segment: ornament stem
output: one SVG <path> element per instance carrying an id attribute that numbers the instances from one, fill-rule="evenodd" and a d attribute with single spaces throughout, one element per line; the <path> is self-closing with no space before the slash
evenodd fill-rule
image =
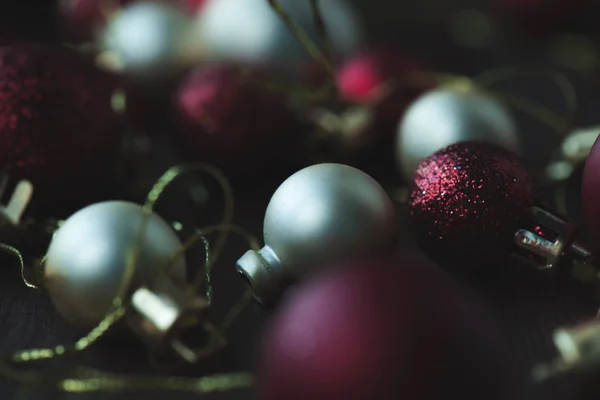
<path id="1" fill-rule="evenodd" d="M 539 270 L 556 270 L 560 265 L 567 264 L 574 274 L 584 280 L 594 279 L 598 277 L 596 269 L 592 265 L 592 252 L 575 241 L 576 229 L 574 225 L 539 207 L 532 207 L 531 212 L 533 221 L 537 226 L 534 232 L 526 229 L 520 229 L 515 233 L 514 240 L 518 247 L 527 253 L 541 258 L 543 262 L 536 262 L 527 257 L 528 264 L 534 264 Z M 552 238 L 545 237 L 547 233 L 553 234 Z M 587 267 L 587 271 L 583 271 L 582 267 Z M 587 272 L 585 277 L 580 273 Z M 522 261 L 526 258 L 518 256 Z"/>
<path id="2" fill-rule="evenodd" d="M 595 369 L 600 367 L 600 319 L 597 318 L 593 320 L 570 328 L 561 328 L 555 331 L 553 337 L 555 345 L 559 353 L 559 358 L 550 364 L 537 366 L 533 371 L 534 378 L 538 381 L 543 382 L 561 374 L 576 370 L 591 369 Z"/>
<path id="3" fill-rule="evenodd" d="M 281 263 L 274 251 L 269 246 L 265 246 L 257 251 L 251 250 L 247 251 L 237 262 L 237 272 L 247 281 L 254 291 L 255 298 L 261 305 L 268 305 L 278 299 L 281 294 L 279 288 L 282 288 L 279 282 L 285 280 Z"/>

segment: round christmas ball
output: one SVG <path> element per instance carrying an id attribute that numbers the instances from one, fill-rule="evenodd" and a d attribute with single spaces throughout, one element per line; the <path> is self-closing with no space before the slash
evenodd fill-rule
<path id="1" fill-rule="evenodd" d="M 477 140 L 492 142 L 516 153 L 520 153 L 520 141 L 514 121 L 508 110 L 500 103 L 486 94 L 472 90 L 464 91 L 442 88 L 425 93 L 411 104 L 407 109 L 398 127 L 396 139 L 396 159 L 399 172 L 408 182 L 412 181 L 417 168 L 422 161 L 437 151 L 451 145 L 462 141 Z"/>
<path id="2" fill-rule="evenodd" d="M 340 95 L 346 100 L 358 103 L 372 102 L 380 97 L 386 84 L 402 84 L 408 73 L 423 70 L 423 65 L 412 57 L 392 49 L 369 49 L 357 53 L 346 60 L 337 71 L 336 79 Z M 410 87 L 403 87 L 405 90 Z"/>
<path id="3" fill-rule="evenodd" d="M 434 267 L 406 260 L 400 266 L 398 262 L 371 262 L 347 265 L 315 277 L 290 292 L 270 322 L 264 334 L 260 353 L 257 389 L 262 400 L 397 399 L 436 399 L 458 397 L 465 399 L 513 399 L 518 390 L 517 379 L 511 375 L 505 349 L 494 321 L 480 309 L 470 297 L 456 287 Z"/>
<path id="4" fill-rule="evenodd" d="M 600 239 L 600 135 L 590 152 L 586 160 L 582 180 L 582 200 L 584 213 L 589 227 L 596 239 Z"/>
<path id="5" fill-rule="evenodd" d="M 148 79 L 168 74 L 172 71 L 180 68 L 194 58 L 194 49 L 189 39 L 191 19 L 183 9 L 176 4 L 158 1 L 156 2 L 135 2 L 125 7 L 110 20 L 102 36 L 102 43 L 104 50 L 113 53 L 118 59 L 124 72 L 141 78 Z"/>
<path id="6" fill-rule="evenodd" d="M 115 83 L 113 79 L 100 71 L 76 52 L 66 48 L 22 43 L 0 47 L 0 169 L 8 172 L 12 179 L 29 179 L 36 187 L 36 199 L 47 205 L 75 199 L 83 199 L 110 176 L 110 170 L 121 141 L 118 120 L 111 106 L 111 98 Z"/>
<path id="7" fill-rule="evenodd" d="M 514 234 L 527 220 L 529 208 L 535 203 L 530 176 L 516 155 L 495 144 L 474 141 L 460 143 L 444 148 L 422 162 L 418 167 L 409 200 L 409 218 L 415 240 L 424 253 L 441 265 L 462 270 L 504 263 L 514 246 Z"/>
<path id="8" fill-rule="evenodd" d="M 358 169 L 343 164 L 317 164 L 298 171 L 283 182 L 273 195 L 267 207 L 263 227 L 265 247 L 257 252 L 251 250 L 238 260 L 238 271 L 254 289 L 257 300 L 266 305 L 274 304 L 289 283 L 315 273 L 330 265 L 356 259 L 386 257 L 392 252 L 396 241 L 397 224 L 394 206 L 384 189 L 371 177 Z"/>
<path id="9" fill-rule="evenodd" d="M 122 201 L 108 201 L 91 205 L 77 212 L 67 219 L 54 235 L 49 247 L 44 271 L 45 285 L 56 308 L 63 317 L 75 326 L 82 328 L 91 328 L 101 321 L 110 308 L 122 284 L 132 253 L 139 244 L 139 254 L 134 275 L 127 293 L 146 283 L 157 271 L 170 265 L 170 272 L 175 279 L 185 280 L 185 261 L 180 257 L 171 264 L 171 258 L 181 249 L 182 244 L 172 228 L 155 213 L 146 214 L 140 205 Z"/>
<path id="10" fill-rule="evenodd" d="M 249 175 L 259 170 L 272 160 L 282 155 L 293 140 L 293 118 L 286 99 L 283 95 L 269 92 L 262 72 L 256 71 L 245 72 L 236 66 L 227 64 L 207 64 L 192 72 L 182 83 L 175 95 L 174 104 L 177 127 L 174 133 L 174 139 L 186 159 L 213 163 L 232 175 Z"/>
<path id="11" fill-rule="evenodd" d="M 208 56 L 213 58 L 264 64 L 271 64 L 286 68 L 296 69 L 310 58 L 306 51 L 271 7 L 268 1 L 260 0 L 211 0 L 206 4 L 197 21 L 198 34 L 205 46 Z M 347 55 L 359 48 L 363 41 L 362 28 L 356 13 L 348 2 L 341 0 L 329 0 L 325 2 L 318 2 L 334 50 L 341 55 Z M 309 1 L 281 0 L 281 5 L 293 20 L 303 28 L 313 39 L 317 39 L 317 29 Z"/>

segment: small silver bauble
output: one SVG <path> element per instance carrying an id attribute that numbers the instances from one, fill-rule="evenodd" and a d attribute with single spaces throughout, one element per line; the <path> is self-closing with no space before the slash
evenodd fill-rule
<path id="1" fill-rule="evenodd" d="M 139 237 L 140 229 L 144 228 L 139 256 L 134 277 L 129 288 L 129 293 L 146 282 L 159 268 L 165 268 L 182 245 L 174 230 L 155 213 L 146 216 L 141 206 L 136 204 L 122 201 L 107 201 L 86 207 L 68 218 L 55 234 L 50 244 L 44 269 L 45 285 L 54 304 L 62 316 L 72 324 L 84 328 L 90 328 L 96 325 L 108 311 L 122 284 L 131 252 Z M 185 261 L 180 257 L 170 268 L 171 277 L 179 281 L 185 280 Z M 146 225 L 142 226 L 144 218 L 148 218 Z"/>
<path id="2" fill-rule="evenodd" d="M 475 90 L 437 89 L 424 94 L 409 106 L 399 125 L 396 140 L 396 158 L 399 170 L 402 175 L 408 182 L 412 181 L 415 172 L 422 161 L 439 150 L 455 143 L 473 140 L 481 140 L 495 143 L 516 153 L 520 153 L 520 142 L 515 123 L 508 110 L 500 103 L 491 97 Z"/>
<path id="3" fill-rule="evenodd" d="M 201 12 L 196 23 L 199 36 L 206 47 L 207 56 L 212 58 L 231 59 L 237 61 L 268 63 L 284 66 L 296 66 L 310 59 L 306 51 L 272 9 L 266 0 L 219 0 L 208 2 Z M 318 2 L 324 20 L 334 49 L 343 56 L 359 48 L 362 43 L 362 30 L 356 14 L 350 5 L 344 0 L 329 0 Z M 316 38 L 316 29 L 309 1 L 281 0 L 282 5 L 290 16 L 314 38 Z"/>
<path id="4" fill-rule="evenodd" d="M 291 282 L 327 267 L 354 261 L 361 258 L 370 258 L 388 255 L 395 245 L 397 225 L 394 205 L 382 187 L 371 177 L 358 169 L 340 164 L 318 164 L 306 168 L 292 175 L 276 190 L 266 210 L 264 222 L 264 247 L 258 251 L 249 251 L 237 261 L 237 270 L 251 285 L 259 302 L 268 305 L 276 301 Z"/>
<path id="5" fill-rule="evenodd" d="M 119 12 L 110 20 L 102 38 L 104 50 L 112 54 L 118 61 L 119 67 L 129 73 L 142 76 L 162 74 L 166 70 L 173 68 L 188 56 L 186 52 L 190 51 L 189 37 L 191 26 L 191 20 L 179 7 L 163 2 L 137 2 L 129 5 Z"/>

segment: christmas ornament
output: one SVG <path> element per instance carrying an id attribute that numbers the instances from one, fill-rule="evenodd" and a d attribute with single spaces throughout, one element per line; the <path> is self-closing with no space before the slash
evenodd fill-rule
<path id="1" fill-rule="evenodd" d="M 198 50 L 190 40 L 190 19 L 185 12 L 174 4 L 166 2 L 136 2 L 124 8 L 110 20 L 102 39 L 104 49 L 116 56 L 122 69 L 126 72 L 141 78 L 150 78 L 162 75 L 196 60 Z"/>
<path id="2" fill-rule="evenodd" d="M 174 133 L 174 138 L 179 147 L 188 159 L 210 162 L 225 170 L 230 174 L 251 174 L 266 164 L 276 156 L 284 152 L 283 147 L 292 142 L 291 128 L 292 117 L 285 96 L 266 91 L 263 74 L 256 72 L 244 72 L 237 66 L 220 64 L 218 65 L 205 65 L 194 71 L 183 81 L 175 96 L 175 109 L 178 129 Z"/>
<path id="3" fill-rule="evenodd" d="M 266 63 L 293 68 L 303 65 L 308 57 L 306 51 L 270 6 L 267 0 L 220 0 L 208 2 L 200 14 L 197 23 L 199 37 L 205 44 L 209 57 L 262 64 Z M 354 11 L 346 2 L 337 0 L 318 3 L 334 50 L 340 54 L 348 54 L 360 47 L 362 40 L 361 26 Z M 317 30 L 309 1 L 282 0 L 281 4 L 293 20 L 305 30 L 311 37 L 316 38 Z"/>
<path id="4" fill-rule="evenodd" d="M 250 250 L 237 261 L 238 272 L 246 279 L 255 292 L 256 299 L 264 305 L 272 305 L 291 282 L 320 270 L 332 264 L 338 264 L 344 261 L 385 256 L 390 252 L 395 244 L 396 224 L 395 212 L 392 202 L 380 185 L 368 175 L 354 168 L 340 164 L 317 164 L 298 171 L 281 184 L 272 197 L 265 213 L 264 228 L 265 246 L 258 251 Z"/>
<path id="5" fill-rule="evenodd" d="M 77 199 L 85 199 L 109 174 L 111 163 L 116 155 L 121 139 L 117 120 L 110 103 L 114 81 L 79 56 L 75 51 L 60 47 L 46 47 L 35 44 L 16 44 L 0 48 L 0 168 L 10 173 L 12 180 L 28 179 L 35 186 L 38 198 L 43 200 L 45 206 Z"/>
<path id="6" fill-rule="evenodd" d="M 484 94 L 472 90 L 462 91 L 451 89 L 437 89 L 424 94 L 409 106 L 398 128 L 396 140 L 396 158 L 399 170 L 402 175 L 409 183 L 414 176 L 416 169 L 423 160 L 442 148 L 458 142 L 472 140 L 484 140 L 498 144 L 514 152 L 519 153 L 520 145 L 514 121 L 509 113 L 502 105 L 492 98 Z"/>
<path id="7" fill-rule="evenodd" d="M 385 90 L 387 85 L 400 82 L 407 73 L 422 70 L 423 66 L 418 62 L 402 53 L 397 51 L 383 49 L 361 51 L 345 61 L 337 72 L 337 84 L 341 96 L 346 100 L 358 103 L 371 102 L 382 96 L 381 92 Z"/>
<path id="8" fill-rule="evenodd" d="M 269 325 L 264 336 L 260 356 L 257 387 L 261 400 L 290 399 L 434 399 L 455 396 L 470 399 L 516 399 L 518 387 L 510 369 L 498 328 L 475 306 L 475 302 L 459 290 L 436 269 L 408 259 L 400 265 L 396 262 L 371 262 L 349 265 L 313 278 L 291 291 Z"/>
<path id="9" fill-rule="evenodd" d="M 141 226 L 144 219 L 144 212 L 142 206 L 122 201 L 109 201 L 91 205 L 75 213 L 64 222 L 55 234 L 50 244 L 44 269 L 45 285 L 55 306 L 62 316 L 74 325 L 84 328 L 91 328 L 101 321 L 110 308 L 124 278 L 127 266 L 140 234 L 140 229 L 144 229 L 140 244 L 138 263 L 128 291 L 130 293 L 148 282 L 154 273 L 167 266 L 182 244 L 170 226 L 156 214 L 152 213 L 147 218 L 146 227 Z M 171 276 L 180 281 L 185 280 L 185 262 L 181 259 L 173 261 Z"/>
<path id="10" fill-rule="evenodd" d="M 441 264 L 459 270 L 503 264 L 512 258 L 511 265 L 525 264 L 533 268 L 553 272 L 567 266 L 574 274 L 591 267 L 591 253 L 575 242 L 576 228 L 564 218 L 538 204 L 533 195 L 531 179 L 515 155 L 499 146 L 485 142 L 462 142 L 443 149 L 423 161 L 417 171 L 409 201 L 410 220 L 417 243 L 426 254 Z"/>
<path id="11" fill-rule="evenodd" d="M 595 235 L 596 239 L 600 239 L 600 139 L 597 139 L 588 156 L 585 165 L 582 181 L 582 198 L 583 208 L 589 227 Z"/>

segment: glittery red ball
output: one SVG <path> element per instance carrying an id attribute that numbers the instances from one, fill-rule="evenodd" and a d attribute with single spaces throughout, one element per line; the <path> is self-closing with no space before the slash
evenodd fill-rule
<path id="1" fill-rule="evenodd" d="M 339 269 L 306 282 L 291 292 L 275 315 L 264 335 L 259 367 L 257 390 L 261 400 L 296 400 L 433 399 L 451 398 L 472 399 L 511 399 L 515 387 L 507 372 L 506 353 L 494 325 L 466 294 L 457 289 L 439 270 L 428 265 L 409 261 L 404 264 L 377 262 Z"/>
<path id="2" fill-rule="evenodd" d="M 206 65 L 195 71 L 182 83 L 175 97 L 175 106 L 179 125 L 174 138 L 187 159 L 213 163 L 231 174 L 247 174 L 255 171 L 281 153 L 281 147 L 290 143 L 292 115 L 285 96 L 268 92 L 262 75 L 254 72 L 244 73 L 233 65 Z"/>
<path id="3" fill-rule="evenodd" d="M 482 142 L 462 142 L 448 147 L 436 153 L 422 162 L 417 170 L 409 202 L 411 223 L 417 243 L 428 256 L 441 264 L 457 268 L 480 267 L 486 265 L 500 264 L 504 262 L 514 246 L 514 234 L 526 220 L 529 207 L 533 205 L 534 199 L 531 178 L 516 155 L 494 144 Z"/>
<path id="4" fill-rule="evenodd" d="M 600 137 L 596 141 L 586 161 L 582 181 L 582 198 L 583 208 L 589 228 L 593 233 L 596 239 L 600 239 Z M 600 247 L 600 241 L 597 246 Z"/>
<path id="5" fill-rule="evenodd" d="M 29 179 L 36 187 L 36 198 L 43 203 L 59 202 L 82 195 L 88 188 L 101 184 L 97 180 L 108 175 L 110 166 L 120 143 L 120 134 L 116 117 L 111 106 L 112 87 L 115 82 L 73 51 L 62 47 L 46 47 L 34 44 L 18 44 L 0 47 L 0 170 L 7 170 L 13 179 Z"/>

